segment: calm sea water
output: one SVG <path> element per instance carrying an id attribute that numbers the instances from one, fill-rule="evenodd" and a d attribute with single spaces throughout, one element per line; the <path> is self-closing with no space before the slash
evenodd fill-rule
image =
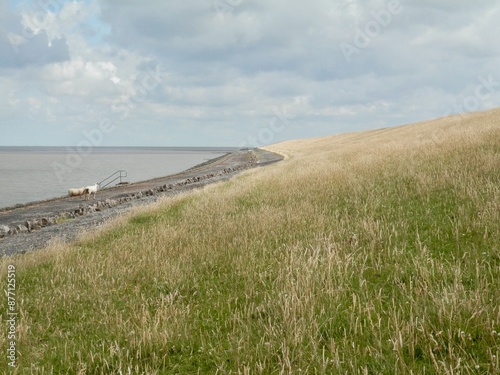
<path id="1" fill-rule="evenodd" d="M 234 150 L 230 148 L 182 148 L 102 147 L 92 149 L 90 153 L 80 155 L 75 152 L 63 147 L 0 147 L 0 208 L 66 195 L 69 188 L 76 188 L 93 184 L 101 181 L 118 170 L 125 170 L 128 176 L 124 180 L 130 182 L 135 182 L 168 175 L 180 172 L 196 165 Z"/>

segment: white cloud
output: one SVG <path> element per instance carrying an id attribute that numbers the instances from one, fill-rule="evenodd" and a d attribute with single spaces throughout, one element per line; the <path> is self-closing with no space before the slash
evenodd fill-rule
<path id="1" fill-rule="evenodd" d="M 106 144 L 160 144 L 167 140 L 171 145 L 238 144 L 269 124 L 277 108 L 287 110 L 295 119 L 278 137 L 285 138 L 314 136 L 364 128 L 387 126 L 441 115 L 474 93 L 480 76 L 495 75 L 500 61 L 500 47 L 495 39 L 499 31 L 500 4 L 493 0 L 476 3 L 446 0 L 400 1 L 401 11 L 390 16 L 390 20 L 377 28 L 374 24 L 388 8 L 389 2 L 380 0 L 316 0 L 309 2 L 277 0 L 230 1 L 194 0 L 187 2 L 153 0 L 146 3 L 133 0 L 66 1 L 59 7 L 43 14 L 29 7 L 13 11 L 0 4 L 0 20 L 7 30 L 0 40 L 0 126 L 16 132 L 9 124 L 38 124 L 50 135 L 45 138 L 59 144 L 78 142 L 82 129 L 95 127 L 104 116 L 115 122 L 120 130 L 105 140 Z M 357 33 L 366 31 L 368 26 L 377 32 L 348 62 L 339 47 L 341 43 L 355 44 Z M 499 88 L 480 102 L 477 109 L 498 105 Z M 21 138 L 19 134 L 7 135 L 2 131 L 4 145 Z"/>
<path id="2" fill-rule="evenodd" d="M 89 2 L 78 1 L 64 2 L 61 7 L 56 9 L 41 7 L 43 3 L 39 1 L 34 1 L 30 6 L 25 8 L 21 14 L 21 23 L 25 29 L 30 29 L 35 35 L 43 32 L 47 34 L 49 47 L 54 40 L 62 38 L 73 38 L 75 42 L 83 37 L 78 32 L 83 24 L 91 18 L 99 15 L 99 6 L 97 0 L 93 0 Z"/>

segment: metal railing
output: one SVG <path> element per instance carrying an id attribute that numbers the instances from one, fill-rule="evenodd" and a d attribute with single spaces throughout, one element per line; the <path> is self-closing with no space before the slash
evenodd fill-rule
<path id="1" fill-rule="evenodd" d="M 119 184 L 123 183 L 122 178 L 127 177 L 127 172 L 124 170 L 119 170 L 117 171 L 100 182 L 99 183 L 99 188 L 101 189 L 105 187 L 118 180 L 119 180 Z"/>

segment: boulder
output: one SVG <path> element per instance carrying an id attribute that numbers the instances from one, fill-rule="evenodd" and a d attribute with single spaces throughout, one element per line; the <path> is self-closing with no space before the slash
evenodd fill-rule
<path id="1" fill-rule="evenodd" d="M 0 225 L 0 238 L 2 238 L 9 234 L 9 232 L 10 228 L 8 226 L 4 225 Z"/>
<path id="2" fill-rule="evenodd" d="M 42 228 L 40 224 L 39 223 L 35 221 L 35 223 L 34 221 L 31 225 L 31 230 L 38 230 Z"/>
<path id="3" fill-rule="evenodd" d="M 70 219 L 75 217 L 75 216 L 74 212 L 65 212 L 60 215 L 60 217 L 63 219 Z"/>
<path id="4" fill-rule="evenodd" d="M 105 201 L 106 206 L 109 208 L 116 206 L 118 203 L 118 201 L 113 199 L 107 198 Z"/>
<path id="5" fill-rule="evenodd" d="M 19 234 L 20 233 L 24 233 L 28 232 L 28 228 L 25 226 L 20 224 L 16 226 L 16 228 Z"/>

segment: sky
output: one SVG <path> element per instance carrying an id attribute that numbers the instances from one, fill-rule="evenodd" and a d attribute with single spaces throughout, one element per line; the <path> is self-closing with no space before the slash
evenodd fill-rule
<path id="1" fill-rule="evenodd" d="M 500 0 L 438 0 L 188 0 L 78 0 L 3 0 L 0 5 L 0 146 L 24 145 L 30 146 L 215 146 L 255 147 L 291 139 L 305 138 L 393 126 L 449 115 L 498 107 L 500 100 Z"/>

